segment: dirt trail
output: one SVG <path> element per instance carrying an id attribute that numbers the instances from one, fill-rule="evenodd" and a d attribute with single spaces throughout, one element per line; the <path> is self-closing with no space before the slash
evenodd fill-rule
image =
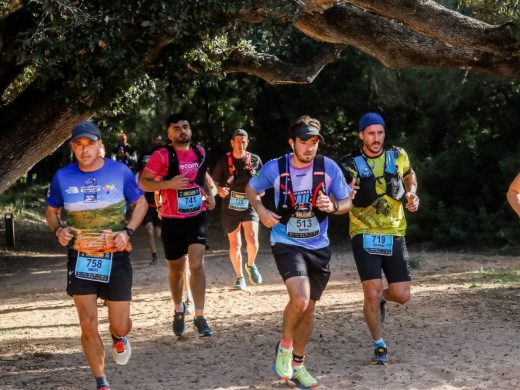
<path id="1" fill-rule="evenodd" d="M 411 251 L 411 257 L 421 267 L 414 270 L 413 299 L 404 306 L 389 303 L 384 333 L 392 363 L 386 367 L 367 366 L 370 355 L 370 337 L 362 316 L 362 296 L 352 256 L 348 247 L 335 247 L 332 263 L 333 277 L 317 308 L 316 323 L 308 354 L 307 367 L 319 380 L 321 389 L 511 389 L 520 387 L 520 361 L 516 347 L 520 320 L 520 290 L 518 282 L 519 259 L 512 257 L 488 256 L 451 253 L 427 253 Z M 100 329 L 107 353 L 107 375 L 113 389 L 258 389 L 289 388 L 286 384 L 275 381 L 271 369 L 274 347 L 281 333 L 281 315 L 288 298 L 269 251 L 262 249 L 257 263 L 264 277 L 263 286 L 249 286 L 246 292 L 231 291 L 234 277 L 224 246 L 226 240 L 218 234 L 205 259 L 208 282 L 207 317 L 216 334 L 209 339 L 198 339 L 191 328 L 184 340 L 177 340 L 171 332 L 172 306 L 166 280 L 167 265 L 148 266 L 149 257 L 141 237 L 132 258 L 135 275 L 132 315 L 134 327 L 130 335 L 133 347 L 132 359 L 126 367 L 116 366 L 111 360 L 105 308 L 100 306 Z M 37 250 L 29 247 L 17 252 L 0 250 L 0 389 L 92 389 L 93 381 L 80 347 L 76 312 L 71 300 L 64 291 L 66 277 L 64 252 L 42 232 L 33 233 L 33 238 L 40 233 L 41 247 Z"/>

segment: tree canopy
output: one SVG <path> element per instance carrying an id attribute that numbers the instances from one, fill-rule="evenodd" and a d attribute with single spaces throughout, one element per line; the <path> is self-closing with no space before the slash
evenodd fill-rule
<path id="1" fill-rule="evenodd" d="M 60 146 L 68 138 L 71 125 L 94 114 L 117 115 L 138 102 L 157 93 L 159 88 L 182 89 L 187 79 L 212 75 L 222 78 L 233 72 L 255 76 L 273 84 L 296 84 L 312 82 L 325 66 L 345 57 L 345 47 L 354 47 L 375 58 L 389 68 L 400 69 L 417 67 L 456 68 L 512 80 L 520 80 L 519 5 L 514 1 L 491 1 L 468 0 L 464 2 L 439 4 L 428 0 L 296 0 L 291 2 L 275 0 L 199 1 L 195 0 L 163 1 L 128 0 L 124 1 L 34 0 L 30 1 L 0 0 L 0 124 L 0 193 L 11 185 L 32 166 Z"/>

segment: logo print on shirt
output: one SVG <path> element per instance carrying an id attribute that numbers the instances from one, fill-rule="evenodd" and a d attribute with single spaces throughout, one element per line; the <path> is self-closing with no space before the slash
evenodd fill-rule
<path id="1" fill-rule="evenodd" d="M 304 191 L 299 191 L 294 193 L 295 201 L 295 207 L 298 211 L 299 210 L 309 209 L 311 205 L 311 193 L 308 189 Z"/>
<path id="2" fill-rule="evenodd" d="M 87 203 L 96 203 L 97 201 L 97 194 L 100 190 L 100 188 L 97 184 L 97 179 L 95 178 L 89 178 L 85 180 L 85 185 L 81 187 L 81 192 L 85 193 L 84 194 L 84 202 Z"/>

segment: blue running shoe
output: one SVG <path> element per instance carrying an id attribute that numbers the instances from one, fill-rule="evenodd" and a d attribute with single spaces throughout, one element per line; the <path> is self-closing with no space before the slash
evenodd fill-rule
<path id="1" fill-rule="evenodd" d="M 254 264 L 250 267 L 246 265 L 245 269 L 248 275 L 249 279 L 252 284 L 258 285 L 262 284 L 262 277 L 256 265 L 257 264 Z"/>

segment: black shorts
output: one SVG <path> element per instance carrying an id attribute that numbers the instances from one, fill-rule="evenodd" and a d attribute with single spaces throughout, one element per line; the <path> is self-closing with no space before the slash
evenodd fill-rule
<path id="1" fill-rule="evenodd" d="M 392 283 L 411 281 L 411 275 L 409 263 L 409 255 L 404 237 L 396 236 L 393 237 L 393 242 L 392 255 L 388 256 L 369 254 L 363 247 L 363 234 L 358 234 L 352 238 L 352 244 L 353 254 L 361 281 L 380 279 L 382 278 L 381 269 L 383 271 L 389 284 Z"/>
<path id="2" fill-rule="evenodd" d="M 188 247 L 192 244 L 201 244 L 205 246 L 207 241 L 208 222 L 206 212 L 204 212 L 196 216 L 189 218 L 162 218 L 162 226 L 161 237 L 163 244 L 166 260 L 176 260 L 188 253 Z"/>
<path id="3" fill-rule="evenodd" d="M 223 203 L 221 213 L 221 219 L 224 230 L 227 234 L 232 232 L 237 229 L 237 228 L 241 222 L 259 222 L 259 218 L 257 213 L 252 209 L 241 211 L 230 210 Z"/>
<path id="4" fill-rule="evenodd" d="M 94 294 L 103 299 L 111 301 L 132 301 L 132 287 L 133 273 L 128 252 L 114 252 L 112 260 L 112 266 L 109 283 L 85 280 L 77 278 L 74 273 L 77 259 L 78 252 L 74 250 L 69 250 L 68 254 L 67 269 L 68 273 L 67 280 L 67 294 L 71 296 L 78 295 L 85 295 Z"/>
<path id="5" fill-rule="evenodd" d="M 154 227 L 161 227 L 161 221 L 159 218 L 157 208 L 153 207 L 148 207 L 147 213 L 146 214 L 141 224 L 146 225 L 151 222 L 152 223 Z"/>
<path id="6" fill-rule="evenodd" d="M 332 253 L 329 247 L 318 249 L 307 249 L 299 246 L 277 243 L 272 246 L 272 250 L 278 270 L 284 282 L 291 277 L 300 276 L 308 276 L 310 287 L 310 298 L 317 301 L 321 296 L 326 287 L 331 274 L 329 265 Z"/>

